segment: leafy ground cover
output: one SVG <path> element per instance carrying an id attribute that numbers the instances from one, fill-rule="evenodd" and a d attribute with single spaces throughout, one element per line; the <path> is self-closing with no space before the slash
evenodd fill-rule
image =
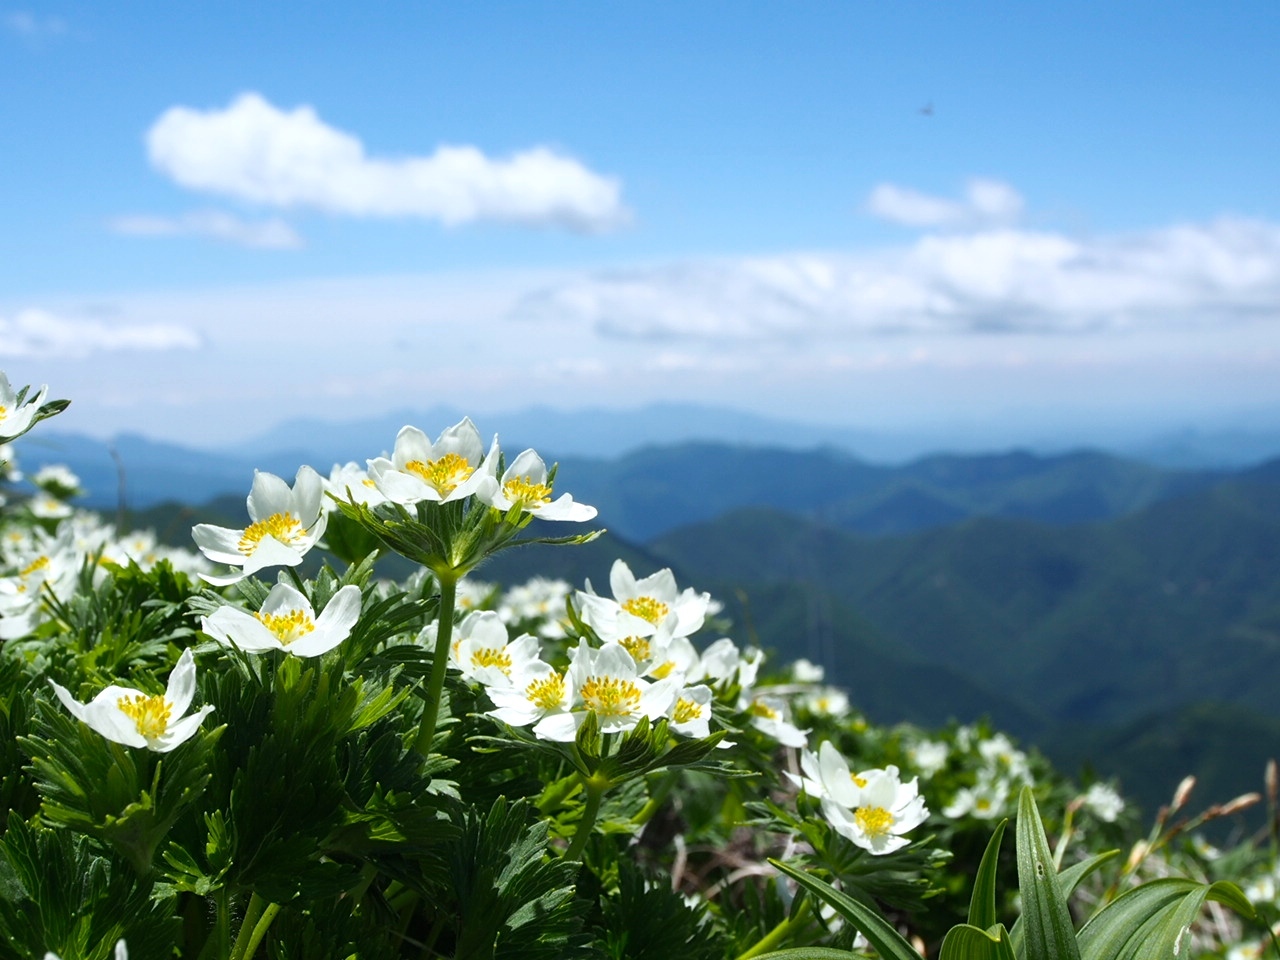
<path id="1" fill-rule="evenodd" d="M 1199 808 L 1188 780 L 1145 832 L 1108 782 L 1072 780 L 989 724 L 875 725 L 859 710 L 859 691 L 878 682 L 870 670 L 850 690 L 830 685 L 812 662 L 773 663 L 739 640 L 720 600 L 664 570 L 612 563 L 607 584 L 536 579 L 503 587 L 479 579 L 491 558 L 534 542 L 570 550 L 597 537 L 596 510 L 557 490 L 555 472 L 530 450 L 509 458 L 466 419 L 435 436 L 405 427 L 390 456 L 285 478 L 255 474 L 240 527 L 195 524 L 192 549 L 162 548 L 148 531 L 123 531 L 71 506 L 79 482 L 69 471 L 44 467 L 19 489 L 14 449 L 0 448 L 8 482 L 0 519 L 0 793 L 8 813 L 0 843 L 0 957 L 369 958 L 393 957 L 774 958 L 1094 958 L 1276 955 L 1268 926 L 1277 919 L 1277 785 L 1274 764 L 1260 792 Z M 60 405 L 0 379 L 0 444 L 19 438 Z M 1263 831 L 1210 848 L 1197 829 L 1261 803 L 1269 811 Z M 393 553 L 409 566 L 398 580 L 374 575 L 378 558 Z"/>

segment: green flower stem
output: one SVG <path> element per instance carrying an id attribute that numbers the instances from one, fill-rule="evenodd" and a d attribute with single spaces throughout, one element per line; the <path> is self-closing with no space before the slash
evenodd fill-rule
<path id="1" fill-rule="evenodd" d="M 645 825 L 661 807 L 678 781 L 680 774 L 679 770 L 672 769 L 665 772 L 653 789 L 650 798 L 637 814 L 632 817 L 631 822 L 639 827 Z"/>
<path id="2" fill-rule="evenodd" d="M 236 958 L 236 960 L 252 960 L 261 942 L 265 937 L 268 930 L 281 908 L 279 904 L 269 903 L 262 912 L 253 929 L 251 937 L 243 954 Z"/>
<path id="3" fill-rule="evenodd" d="M 602 799 L 607 788 L 607 781 L 592 777 L 583 779 L 586 792 L 586 802 L 571 843 L 564 853 L 564 858 L 570 860 L 580 859 L 599 812 Z"/>
<path id="4" fill-rule="evenodd" d="M 455 612 L 457 575 L 448 575 L 435 571 L 440 588 L 440 603 L 437 636 L 433 656 L 432 670 L 429 682 L 427 705 L 416 742 L 416 750 L 424 756 L 430 751 L 434 738 L 447 668 Z"/>
<path id="5" fill-rule="evenodd" d="M 267 904 L 257 893 L 253 893 L 251 897 L 244 916 L 241 922 L 240 929 L 229 956 L 229 960 L 241 960 L 245 955 L 245 950 L 255 925 Z"/>
<path id="6" fill-rule="evenodd" d="M 741 953 L 735 960 L 747 960 L 771 951 L 782 943 L 796 931 L 808 924 L 811 914 L 810 899 L 806 896 L 792 916 L 783 920 L 745 952 Z"/>

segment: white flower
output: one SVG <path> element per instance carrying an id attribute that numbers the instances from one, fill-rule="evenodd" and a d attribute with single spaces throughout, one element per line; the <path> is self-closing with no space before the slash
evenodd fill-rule
<path id="1" fill-rule="evenodd" d="M 260 653 L 269 650 L 283 650 L 298 657 L 314 657 L 330 651 L 348 637 L 360 614 L 361 596 L 358 586 L 348 584 L 336 592 L 317 618 L 308 599 L 292 585 L 278 583 L 270 592 L 257 613 L 250 614 L 236 607 L 224 606 L 201 620 L 202 631 L 219 642 L 237 647 L 249 653 Z"/>
<path id="2" fill-rule="evenodd" d="M 825 674 L 824 666 L 814 664 L 806 658 L 801 658 L 794 661 L 791 666 L 792 677 L 796 682 L 805 683 L 822 683 Z"/>
<path id="3" fill-rule="evenodd" d="M 752 718 L 752 725 L 785 746 L 792 747 L 807 747 L 807 730 L 799 730 L 788 718 L 788 707 L 784 698 L 769 696 L 758 696 L 742 704 Z"/>
<path id="4" fill-rule="evenodd" d="M 1031 779 L 1030 768 L 1027 755 L 1015 747 L 1007 735 L 1000 732 L 979 742 L 978 750 L 983 759 L 998 772 L 1006 774 L 1023 783 L 1029 783 Z"/>
<path id="5" fill-rule="evenodd" d="M 41 492 L 36 494 L 28 501 L 27 506 L 33 516 L 39 519 L 60 519 L 70 516 L 73 512 L 70 506 L 57 498 L 46 493 Z"/>
<path id="6" fill-rule="evenodd" d="M 857 804 L 860 789 L 868 784 L 865 776 L 852 772 L 846 759 L 830 741 L 823 741 L 816 754 L 806 749 L 801 751 L 800 762 L 803 776 L 797 777 L 789 772 L 785 772 L 787 777 L 811 797 L 832 801 L 845 806 L 851 807 Z"/>
<path id="7" fill-rule="evenodd" d="M 855 804 L 847 806 L 828 799 L 822 801 L 823 812 L 834 829 L 857 845 L 876 855 L 887 854 L 907 845 L 909 841 L 903 835 L 927 820 L 928 812 L 923 799 L 918 793 L 917 779 L 905 784 L 900 781 L 897 767 L 890 766 L 882 770 L 869 770 L 860 775 L 867 783 L 859 788 Z"/>
<path id="8" fill-rule="evenodd" d="M 327 524 L 323 509 L 323 481 L 313 468 L 304 465 L 298 471 L 292 488 L 274 474 L 256 471 L 246 507 L 252 522 L 246 529 L 236 530 L 205 524 L 196 525 L 192 531 L 193 538 L 204 555 L 215 562 L 242 567 L 242 571 L 226 576 L 201 575 L 211 584 L 222 586 L 234 583 L 262 569 L 273 566 L 296 566 L 321 537 Z"/>
<path id="9" fill-rule="evenodd" d="M 744 652 L 729 638 L 721 638 L 709 646 L 702 653 L 699 663 L 691 672 L 690 679 L 706 679 L 717 685 L 726 686 L 736 681 L 746 692 L 754 685 L 763 657 L 762 651 L 749 647 Z"/>
<path id="10" fill-rule="evenodd" d="M 710 600 L 709 593 L 696 594 L 691 588 L 679 593 L 671 569 L 663 569 L 638 581 L 627 564 L 619 558 L 611 568 L 612 599 L 598 596 L 587 582 L 587 590 L 576 593 L 577 605 L 583 619 L 604 642 L 635 636 L 652 636 L 659 624 L 673 614 L 672 635 L 680 637 L 689 636 L 702 627 Z"/>
<path id="11" fill-rule="evenodd" d="M 373 506 L 387 501 L 363 467 L 353 461 L 341 465 L 335 464 L 332 469 L 329 478 L 323 482 L 325 492 L 343 502 L 351 502 Z M 326 497 L 324 503 L 326 512 L 334 508 L 333 501 Z"/>
<path id="12" fill-rule="evenodd" d="M 821 716 L 842 717 L 849 713 L 850 703 L 848 696 L 843 690 L 833 687 L 823 686 L 802 695 L 801 702 L 810 712 Z"/>
<path id="13" fill-rule="evenodd" d="M 548 480 L 548 471 L 542 458 L 531 448 L 518 455 L 502 476 L 500 485 L 486 485 L 478 494 L 483 501 L 504 512 L 517 507 L 541 519 L 583 522 L 593 519 L 597 514 L 596 508 L 575 502 L 570 494 L 564 494 L 555 500 L 551 501 L 552 487 Z"/>
<path id="14" fill-rule="evenodd" d="M 459 670 L 465 679 L 477 681 L 488 686 L 510 686 L 513 675 L 522 675 L 526 667 L 538 659 L 540 646 L 538 638 L 527 633 L 509 641 L 507 628 L 496 611 L 476 610 L 469 613 L 458 622 L 449 650 L 450 665 Z M 424 631 L 424 639 L 428 647 L 433 648 L 439 623 L 431 623 Z"/>
<path id="15" fill-rule="evenodd" d="M 567 715 L 572 705 L 572 691 L 565 676 L 540 659 L 526 663 L 519 672 L 514 672 L 510 686 L 493 686 L 485 689 L 496 708 L 485 714 L 514 727 L 520 727 L 538 723 L 549 717 Z"/>
<path id="16" fill-rule="evenodd" d="M 42 386 L 35 396 L 27 398 L 20 407 L 17 401 L 17 392 L 13 390 L 5 373 L 0 370 L 0 440 L 9 440 L 22 434 L 29 428 L 47 393 L 47 386 Z"/>
<path id="17" fill-rule="evenodd" d="M 942 811 L 945 816 L 955 819 L 965 816 L 971 816 L 978 819 L 993 819 L 1001 815 L 1009 798 L 1010 784 L 1006 778 L 998 776 L 984 776 L 972 787 L 961 788 L 957 790 L 951 802 Z"/>
<path id="18" fill-rule="evenodd" d="M 81 479 L 63 464 L 48 464 L 38 469 L 30 479 L 33 484 L 61 500 L 75 495 L 81 492 Z"/>
<path id="19" fill-rule="evenodd" d="M 59 699 L 71 714 L 111 741 L 134 747 L 145 747 L 157 752 L 169 752 L 195 735 L 203 719 L 214 708 L 208 704 L 189 716 L 184 716 L 193 698 L 195 690 L 195 665 L 191 649 L 186 649 L 172 671 L 164 694 L 149 695 L 135 689 L 114 685 L 108 686 L 87 704 L 81 704 L 73 698 L 68 690 L 55 682 L 50 681 Z"/>
<path id="20" fill-rule="evenodd" d="M 712 691 L 705 684 L 682 688 L 677 695 L 669 711 L 670 729 L 685 736 L 698 738 L 707 737 L 710 733 L 709 723 L 711 716 Z"/>
<path id="21" fill-rule="evenodd" d="M 443 432 L 433 445 L 417 427 L 405 426 L 399 431 L 391 459 L 380 457 L 368 461 L 368 474 L 378 490 L 387 500 L 400 504 L 413 504 L 421 501 L 448 502 L 464 499 L 497 482 L 494 474 L 498 461 L 498 449 L 496 436 L 487 457 L 477 428 L 468 417 Z"/>
<path id="22" fill-rule="evenodd" d="M 514 586 L 505 592 L 498 606 L 498 612 L 506 624 L 534 622 L 538 635 L 550 639 L 558 639 L 567 636 L 563 619 L 566 600 L 573 590 L 566 581 L 535 577 L 521 585 Z"/>
<path id="23" fill-rule="evenodd" d="M 916 771 L 926 778 L 930 778 L 945 766 L 949 755 L 949 748 L 944 741 L 920 740 L 908 749 L 908 754 Z"/>
<path id="24" fill-rule="evenodd" d="M 641 718 L 657 719 L 667 715 L 679 688 L 675 680 L 668 679 L 651 683 L 638 677 L 633 657 L 616 642 L 594 650 L 583 640 L 572 653 L 573 659 L 566 676 L 574 707 L 571 713 L 548 715 L 532 729 L 536 736 L 559 742 L 572 741 L 580 724 L 588 713 L 594 713 L 603 733 L 623 732 L 632 729 Z"/>
<path id="25" fill-rule="evenodd" d="M 1110 823 L 1116 820 L 1125 807 L 1125 802 L 1118 792 L 1108 784 L 1095 782 L 1088 789 L 1083 797 L 1084 807 L 1100 820 Z"/>

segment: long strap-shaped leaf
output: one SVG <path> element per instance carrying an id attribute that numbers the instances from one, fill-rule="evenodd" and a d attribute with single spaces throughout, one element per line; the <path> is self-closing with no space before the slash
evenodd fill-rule
<path id="1" fill-rule="evenodd" d="M 818 899 L 828 904 L 864 935 L 883 960 L 923 960 L 920 956 L 892 925 L 872 909 L 822 881 L 772 858 L 769 862 L 782 872 L 791 877 Z"/>
<path id="2" fill-rule="evenodd" d="M 1020 795 L 1017 822 L 1017 861 L 1024 927 L 1023 940 L 1025 960 L 1080 960 L 1080 954 L 1066 901 L 1059 886 L 1054 858 L 1046 837 L 1030 786 L 1023 788 Z"/>
<path id="3" fill-rule="evenodd" d="M 790 948 L 759 955 L 753 960 L 861 960 L 862 954 L 826 947 L 811 947 Z"/>
<path id="4" fill-rule="evenodd" d="M 976 875 L 968 915 L 968 924 L 984 932 L 997 924 L 996 905 L 996 876 L 1000 846 L 1008 821 L 1003 819 L 997 826 L 985 850 Z"/>
<path id="5" fill-rule="evenodd" d="M 1111 849 L 1063 870 L 1058 875 L 1058 885 L 1063 897 L 1069 900 L 1079 883 L 1105 863 L 1118 855 L 1119 851 Z M 1022 956 L 1022 943 L 1023 919 L 1019 917 L 1010 930 L 1010 937 L 1014 951 L 1017 956 Z"/>
<path id="6" fill-rule="evenodd" d="M 1016 960 L 1008 932 L 1001 923 L 987 930 L 968 924 L 953 926 L 945 936 L 940 949 L 939 960 Z"/>
<path id="7" fill-rule="evenodd" d="M 1185 878 L 1160 878 L 1126 892 L 1091 918 L 1080 931 L 1079 942 L 1083 960 L 1144 960 L 1149 957 L 1186 957 L 1188 930 L 1207 899 L 1225 904 L 1248 918 L 1254 915 L 1253 907 L 1236 885 L 1223 881 L 1209 885 Z"/>

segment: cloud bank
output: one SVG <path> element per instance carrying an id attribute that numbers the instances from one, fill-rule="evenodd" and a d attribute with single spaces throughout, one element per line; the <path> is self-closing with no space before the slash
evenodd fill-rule
<path id="1" fill-rule="evenodd" d="M 201 338 L 190 329 L 170 324 L 112 324 L 97 320 L 70 319 L 37 309 L 25 309 L 10 318 L 0 317 L 0 357 L 31 357 L 65 359 L 79 359 L 101 352 L 130 351 L 161 351 L 201 347 Z"/>
<path id="2" fill-rule="evenodd" d="M 302 246 L 302 239 L 289 224 L 278 218 L 256 221 L 247 221 L 223 211 L 195 211 L 176 218 L 141 215 L 116 218 L 109 226 L 118 233 L 135 236 L 189 236 L 206 237 L 249 247 L 271 249 L 294 249 Z"/>
<path id="3" fill-rule="evenodd" d="M 969 227 L 985 225 L 1008 225 L 1017 222 L 1024 208 L 1023 197 L 1013 188 L 1004 182 L 976 177 L 967 183 L 964 200 L 956 201 L 930 195 L 892 184 L 880 184 L 873 189 L 867 200 L 867 209 L 874 217 L 905 226 L 924 227 Z"/>
<path id="4" fill-rule="evenodd" d="M 1223 219 L 1208 224 L 1176 226 L 1129 235 L 1080 240 L 1056 233 L 1004 228 L 925 236 L 906 248 L 863 254 L 789 254 L 772 257 L 692 262 L 598 273 L 533 291 L 515 306 L 512 317 L 519 319 L 575 318 L 611 338 L 665 340 L 710 339 L 756 341 L 794 337 L 838 338 L 873 335 L 986 332 L 1051 334 L 1185 328 L 1208 329 L 1235 322 L 1280 320 L 1280 226 L 1255 220 Z"/>
<path id="5" fill-rule="evenodd" d="M 490 158 L 474 146 L 440 146 L 429 156 L 388 159 L 368 156 L 358 137 L 325 124 L 310 105 L 282 111 L 254 92 L 237 97 L 226 109 L 202 111 L 177 105 L 161 115 L 147 134 L 148 155 L 154 167 L 184 187 L 278 208 L 306 208 L 359 217 L 419 217 L 454 226 L 483 220 L 593 232 L 615 227 L 627 219 L 618 180 L 595 173 L 576 160 L 539 146 L 499 159 Z"/>

